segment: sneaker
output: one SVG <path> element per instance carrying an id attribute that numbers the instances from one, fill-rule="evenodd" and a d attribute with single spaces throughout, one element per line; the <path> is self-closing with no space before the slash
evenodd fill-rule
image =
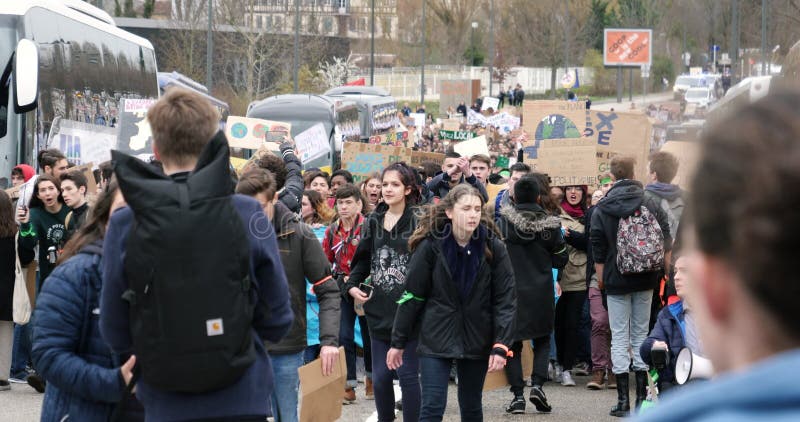
<path id="1" fill-rule="evenodd" d="M 590 375 L 589 370 L 590 368 L 588 364 L 584 362 L 581 362 L 577 364 L 572 368 L 572 375 L 577 376 L 586 376 Z"/>
<path id="2" fill-rule="evenodd" d="M 548 402 L 545 394 L 540 386 L 534 386 L 531 390 L 529 400 L 535 407 L 537 411 L 545 413 L 551 413 L 552 409 Z"/>
<path id="3" fill-rule="evenodd" d="M 604 379 L 605 371 L 601 369 L 595 369 L 593 373 L 592 379 L 587 383 L 587 389 L 592 390 L 599 390 L 603 389 L 606 385 Z"/>
<path id="4" fill-rule="evenodd" d="M 555 367 L 553 362 L 551 360 L 548 365 L 548 371 L 547 380 L 549 381 L 553 381 L 555 378 Z"/>
<path id="5" fill-rule="evenodd" d="M 576 384 L 572 377 L 571 372 L 571 370 L 566 370 L 562 372 L 562 380 L 561 382 L 562 386 L 575 386 Z"/>
<path id="6" fill-rule="evenodd" d="M 46 387 L 46 383 L 44 379 L 39 375 L 35 373 L 31 373 L 27 378 L 27 383 L 39 393 L 44 393 Z"/>
<path id="7" fill-rule="evenodd" d="M 372 380 L 370 377 L 366 377 L 365 380 L 365 398 L 368 400 L 374 400 L 374 393 Z"/>
<path id="8" fill-rule="evenodd" d="M 9 382 L 9 381 L 4 380 L 0 380 L 0 391 L 6 391 L 11 390 L 11 386 Z"/>
<path id="9" fill-rule="evenodd" d="M 610 370 L 609 370 L 607 374 L 607 388 L 610 389 L 616 389 L 617 387 L 616 377 L 614 373 Z"/>
<path id="10" fill-rule="evenodd" d="M 531 378 L 527 379 L 526 378 L 525 383 L 526 387 L 531 387 L 533 386 L 533 382 Z"/>
<path id="11" fill-rule="evenodd" d="M 13 376 L 8 378 L 8 382 L 18 384 L 27 384 L 27 375 L 23 375 L 25 376 Z"/>
<path id="12" fill-rule="evenodd" d="M 524 396 L 515 396 L 510 403 L 505 409 L 506 413 L 515 414 L 524 414 L 525 412 L 526 405 L 525 401 Z"/>
<path id="13" fill-rule="evenodd" d="M 356 399 L 355 389 L 351 387 L 352 388 L 346 388 L 344 394 L 343 401 L 343 405 L 348 405 L 353 403 L 357 400 Z"/>
<path id="14" fill-rule="evenodd" d="M 562 383 L 563 368 L 560 364 L 556 363 L 554 366 L 554 372 L 553 381 L 558 383 Z"/>

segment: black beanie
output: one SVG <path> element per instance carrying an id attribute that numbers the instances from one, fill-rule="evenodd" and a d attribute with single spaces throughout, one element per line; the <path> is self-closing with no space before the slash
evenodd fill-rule
<path id="1" fill-rule="evenodd" d="M 534 174 L 527 174 L 518 180 L 514 185 L 514 201 L 518 204 L 529 204 L 538 203 L 537 200 L 540 194 L 539 184 Z"/>

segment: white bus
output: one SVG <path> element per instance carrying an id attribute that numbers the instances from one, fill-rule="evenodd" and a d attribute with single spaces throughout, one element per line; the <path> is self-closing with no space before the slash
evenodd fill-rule
<path id="1" fill-rule="evenodd" d="M 113 20 L 107 13 L 80 0 L 0 0 L 0 64 L 3 70 L 0 76 L 0 177 L 8 177 L 12 168 L 19 163 L 36 164 L 36 155 L 39 150 L 52 147 L 59 148 L 72 160 L 78 163 L 101 159 L 109 149 L 115 148 L 137 155 L 152 153 L 150 142 L 134 150 L 127 145 L 120 145 L 115 136 L 121 99 L 158 98 L 159 92 L 155 55 L 151 42 L 116 27 Z M 55 133 L 69 133 L 70 128 L 85 135 L 51 136 Z M 93 136 L 94 128 L 101 136 Z"/>

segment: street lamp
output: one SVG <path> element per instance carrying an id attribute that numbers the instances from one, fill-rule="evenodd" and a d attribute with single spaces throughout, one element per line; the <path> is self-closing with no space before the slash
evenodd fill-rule
<path id="1" fill-rule="evenodd" d="M 471 24 L 471 57 L 472 67 L 476 66 L 476 52 L 475 35 L 475 31 L 478 27 L 478 22 L 474 21 Z"/>

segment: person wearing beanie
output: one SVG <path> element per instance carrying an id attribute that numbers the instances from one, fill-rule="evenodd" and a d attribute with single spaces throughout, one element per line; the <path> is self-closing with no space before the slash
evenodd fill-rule
<path id="1" fill-rule="evenodd" d="M 524 383 L 522 371 L 522 341 L 531 339 L 535 350 L 533 384 L 529 399 L 539 412 L 549 412 L 553 409 L 547 401 L 543 388 L 548 375 L 548 363 L 550 352 L 550 337 L 554 324 L 553 268 L 563 269 L 567 261 L 567 251 L 559 217 L 548 214 L 541 206 L 539 183 L 535 174 L 526 174 L 513 184 L 514 204 L 505 204 L 500 208 L 499 228 L 504 237 L 514 272 L 517 303 L 516 327 L 512 347 L 513 355 L 509 360 L 505 370 L 514 396 L 506 409 L 507 413 L 520 414 L 525 413 Z"/>

